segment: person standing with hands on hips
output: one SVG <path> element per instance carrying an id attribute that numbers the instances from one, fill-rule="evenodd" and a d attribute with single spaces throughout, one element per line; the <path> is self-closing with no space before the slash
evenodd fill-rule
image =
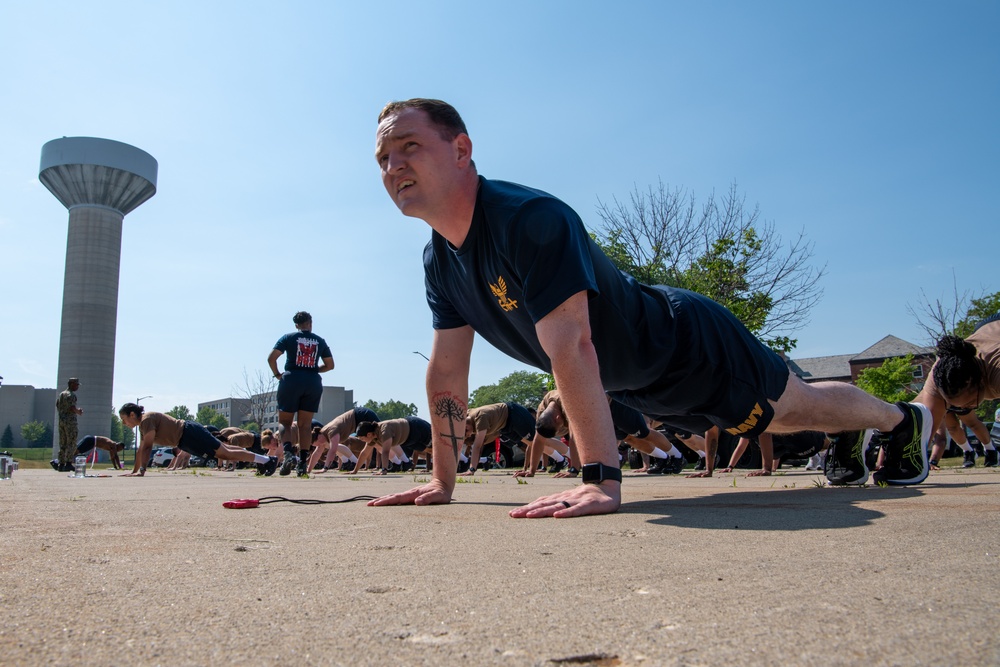
<path id="1" fill-rule="evenodd" d="M 279 380 L 277 395 L 278 419 L 287 440 L 282 443 L 283 457 L 279 474 L 286 477 L 297 464 L 297 476 L 307 477 L 309 454 L 312 443 L 310 425 L 315 414 L 319 409 L 323 389 L 320 374 L 333 369 L 334 365 L 331 351 L 324 339 L 312 332 L 312 317 L 307 311 L 301 311 L 292 316 L 296 331 L 282 336 L 275 344 L 267 360 L 274 377 Z M 296 418 L 298 424 L 304 426 L 298 429 L 298 443 L 291 443 L 292 423 Z M 279 373 L 277 361 L 284 353 L 286 357 L 284 373 Z"/>

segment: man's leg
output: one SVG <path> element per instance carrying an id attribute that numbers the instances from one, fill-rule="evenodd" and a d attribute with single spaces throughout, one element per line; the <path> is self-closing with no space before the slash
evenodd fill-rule
<path id="1" fill-rule="evenodd" d="M 278 416 L 279 423 L 281 427 L 281 436 L 283 457 L 281 463 L 280 475 L 286 476 L 290 473 L 296 462 L 295 447 L 291 440 L 292 434 L 292 423 L 294 419 L 294 412 L 279 411 Z"/>
<path id="2" fill-rule="evenodd" d="M 297 475 L 302 477 L 307 475 L 308 466 L 308 462 L 312 445 L 312 421 L 315 413 L 310 411 L 306 411 L 300 409 L 297 414 L 299 427 L 298 432 L 298 464 Z"/>
<path id="3" fill-rule="evenodd" d="M 878 430 L 879 442 L 885 451 L 885 461 L 875 478 L 878 483 L 901 484 L 914 484 L 924 480 L 929 470 L 927 448 L 933 429 L 933 419 L 931 409 L 920 403 L 900 403 L 892 405 L 870 395 L 855 386 L 837 382 L 806 383 L 790 373 L 785 390 L 777 401 L 772 402 L 775 413 L 769 429 L 773 432 L 793 432 L 803 430 L 819 430 L 831 433 Z"/>

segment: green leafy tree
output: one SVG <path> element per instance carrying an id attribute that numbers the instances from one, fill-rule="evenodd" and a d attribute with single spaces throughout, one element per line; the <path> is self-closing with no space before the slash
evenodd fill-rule
<path id="1" fill-rule="evenodd" d="M 259 434 L 261 431 L 260 425 L 256 422 L 251 421 L 244 424 L 240 427 L 244 430 Z"/>
<path id="2" fill-rule="evenodd" d="M 808 323 L 808 313 L 823 293 L 818 284 L 825 271 L 810 266 L 814 246 L 805 241 L 803 233 L 786 245 L 776 231 L 773 223 L 762 221 L 758 207 L 750 208 L 734 186 L 719 200 L 713 195 L 698 208 L 693 196 L 680 189 L 668 190 L 661 182 L 659 188 L 633 192 L 628 202 L 599 203 L 598 213 L 602 220 L 601 229 L 591 235 L 616 266 L 647 285 L 665 284 L 702 293 L 730 309 L 747 328 L 776 350 L 789 352 L 797 342 L 787 335 Z"/>
<path id="3" fill-rule="evenodd" d="M 417 416 L 418 410 L 415 404 L 406 404 L 398 400 L 390 399 L 388 401 L 380 402 L 373 400 L 367 401 L 362 407 L 372 410 L 378 415 L 381 420 L 400 418 L 411 416 Z"/>
<path id="4" fill-rule="evenodd" d="M 166 414 L 180 420 L 188 421 L 191 420 L 195 420 L 188 407 L 183 405 L 175 406 L 170 410 L 165 413 Z"/>
<path id="5" fill-rule="evenodd" d="M 117 413 L 113 411 L 111 419 L 110 438 L 117 442 L 123 442 L 127 448 L 131 448 L 134 443 L 134 430 L 124 427 Z"/>
<path id="6" fill-rule="evenodd" d="M 53 438 L 53 434 L 51 425 L 37 420 L 25 423 L 21 427 L 21 434 L 23 438 L 28 444 L 29 447 L 39 447 L 52 446 Z"/>
<path id="7" fill-rule="evenodd" d="M 964 338 L 974 332 L 977 324 L 981 321 L 1000 312 L 1000 292 L 995 293 L 971 299 L 966 315 L 955 327 L 955 335 L 959 336 Z"/>
<path id="8" fill-rule="evenodd" d="M 909 354 L 904 357 L 898 357 L 885 360 L 881 366 L 868 368 L 860 372 L 856 385 L 868 393 L 888 402 L 909 401 L 917 395 L 913 386 L 914 380 L 913 374 L 914 368 L 913 355 Z"/>
<path id="9" fill-rule="evenodd" d="M 555 386 L 550 374 L 528 371 L 516 371 L 501 379 L 498 383 L 491 385 L 484 385 L 471 392 L 470 401 L 470 407 L 478 407 L 495 403 L 510 402 L 515 402 L 533 409 L 539 404 L 545 393 Z"/>
<path id="10" fill-rule="evenodd" d="M 225 428 L 229 425 L 227 418 L 209 406 L 204 406 L 199 409 L 194 421 L 206 426 L 210 425 L 220 429 Z"/>
<path id="11" fill-rule="evenodd" d="M 11 427 L 9 423 L 5 428 L 2 435 L 0 438 L 0 449 L 8 450 L 14 446 L 14 439 Z"/>

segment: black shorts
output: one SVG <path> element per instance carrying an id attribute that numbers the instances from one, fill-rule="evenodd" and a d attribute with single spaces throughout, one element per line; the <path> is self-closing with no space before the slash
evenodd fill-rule
<path id="1" fill-rule="evenodd" d="M 370 409 L 363 407 L 357 407 L 353 409 L 355 420 L 355 426 L 356 426 L 364 422 L 376 422 L 380 421 L 378 415 Z"/>
<path id="2" fill-rule="evenodd" d="M 408 458 L 412 456 L 414 451 L 424 451 L 430 446 L 432 433 L 430 424 L 426 421 L 417 417 L 405 417 L 409 425 L 409 434 L 407 439 L 400 446 Z"/>
<path id="3" fill-rule="evenodd" d="M 277 406 L 279 411 L 292 413 L 300 411 L 318 412 L 322 395 L 322 380 L 319 373 L 303 371 L 286 371 L 279 382 L 276 397 Z"/>
<path id="4" fill-rule="evenodd" d="M 658 291 L 676 318 L 677 351 L 663 375 L 655 383 L 643 388 L 607 392 L 615 399 L 654 419 L 696 432 L 707 430 L 704 426 L 716 425 L 732 435 L 753 437 L 765 431 L 775 413 L 768 400 L 778 400 L 787 386 L 789 370 L 782 358 L 765 346 L 726 308 L 703 296 L 685 290 L 657 287 Z"/>
<path id="5" fill-rule="evenodd" d="M 92 435 L 82 437 L 78 442 L 76 450 L 76 454 L 83 454 L 92 450 L 96 447 L 96 437 Z"/>
<path id="6" fill-rule="evenodd" d="M 535 429 L 535 416 L 523 406 L 514 402 L 510 402 L 506 404 L 508 408 L 508 419 L 505 427 L 500 431 L 500 437 L 504 440 L 514 442 L 518 442 L 526 438 L 530 440 L 534 437 Z"/>
<path id="7" fill-rule="evenodd" d="M 206 459 L 215 457 L 216 450 L 222 443 L 214 437 L 210 431 L 204 426 L 196 422 L 186 421 L 184 424 L 182 436 L 178 444 L 178 446 L 181 450 Z"/>
<path id="8" fill-rule="evenodd" d="M 794 458 L 809 458 L 826 448 L 826 433 L 811 431 L 804 431 L 790 434 L 777 434 L 772 437 L 774 459 Z"/>
<path id="9" fill-rule="evenodd" d="M 612 399 L 610 403 L 611 418 L 615 432 L 616 439 L 622 440 L 629 436 L 633 436 L 644 440 L 649 434 L 650 430 L 643 415 L 635 409 L 622 404 Z"/>

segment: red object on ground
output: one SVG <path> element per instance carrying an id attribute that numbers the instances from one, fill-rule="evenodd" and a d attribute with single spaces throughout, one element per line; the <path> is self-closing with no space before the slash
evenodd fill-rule
<path id="1" fill-rule="evenodd" d="M 255 499 L 235 499 L 233 500 L 224 502 L 223 505 L 226 508 L 233 509 L 256 508 L 259 506 L 259 500 Z"/>

